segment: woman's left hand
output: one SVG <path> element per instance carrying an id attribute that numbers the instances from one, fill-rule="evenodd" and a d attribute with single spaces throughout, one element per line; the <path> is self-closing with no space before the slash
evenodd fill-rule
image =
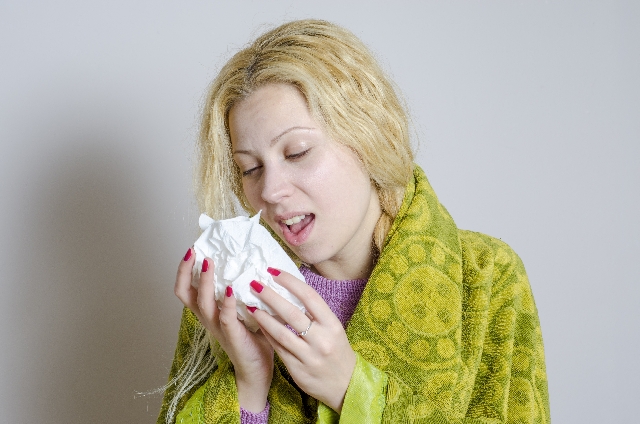
<path id="1" fill-rule="evenodd" d="M 301 300 L 312 319 L 270 288 L 257 282 L 251 284 L 255 294 L 268 305 L 291 327 L 299 334 L 297 335 L 268 313 L 261 310 L 255 310 L 254 315 L 264 334 L 284 363 L 293 379 L 303 391 L 340 413 L 347 389 L 356 364 L 356 356 L 350 345 L 341 323 L 321 297 L 313 288 L 289 274 L 270 268 L 269 272 L 274 276 L 274 280 Z M 304 337 L 301 333 L 308 329 Z"/>

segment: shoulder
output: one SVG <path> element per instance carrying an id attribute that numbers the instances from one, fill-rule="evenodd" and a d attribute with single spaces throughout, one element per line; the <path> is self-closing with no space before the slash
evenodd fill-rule
<path id="1" fill-rule="evenodd" d="M 462 256 L 462 265 L 463 285 L 467 290 L 482 287 L 491 299 L 500 298 L 509 298 L 519 304 L 524 296 L 525 303 L 532 303 L 531 290 L 522 260 L 510 246 L 501 240 L 481 233 L 465 230 L 458 230 Z"/>
<path id="2" fill-rule="evenodd" d="M 461 247 L 463 264 L 479 269 L 479 270 L 489 268 L 494 272 L 504 273 L 505 272 L 524 272 L 524 267 L 521 259 L 509 245 L 501 240 L 491 236 L 477 232 L 459 229 L 458 232 Z"/>
<path id="3" fill-rule="evenodd" d="M 508 244 L 494 237 L 471 231 L 459 230 L 459 237 L 462 253 L 463 285 L 462 320 L 463 334 L 466 330 L 470 339 L 477 337 L 477 344 L 469 343 L 473 352 L 481 352 L 481 361 L 476 379 L 476 388 L 497 387 L 507 395 L 500 399 L 509 417 L 523 418 L 528 422 L 548 422 L 549 416 L 547 381 L 541 328 L 537 310 L 529 282 L 521 259 Z M 470 404 L 471 416 L 484 413 L 484 407 L 495 402 L 485 391 L 474 389 L 473 399 Z M 473 329 L 483 329 L 474 333 Z M 508 370 L 508 374 L 503 374 L 503 370 Z"/>

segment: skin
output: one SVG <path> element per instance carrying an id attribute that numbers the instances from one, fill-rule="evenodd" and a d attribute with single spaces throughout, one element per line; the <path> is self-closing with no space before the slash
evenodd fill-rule
<path id="1" fill-rule="evenodd" d="M 304 262 L 311 264 L 314 271 L 329 279 L 352 279 L 369 277 L 373 266 L 371 247 L 372 234 L 381 212 L 376 191 L 355 153 L 329 137 L 323 127 L 313 118 L 301 93 L 291 85 L 271 84 L 259 88 L 232 108 L 228 117 L 234 160 L 243 174 L 243 191 L 254 210 L 262 210 L 262 216 L 270 226 Z M 220 343 L 234 365 L 240 405 L 249 411 L 260 412 L 264 408 L 273 372 L 273 353 L 275 349 L 300 388 L 336 411 L 340 412 L 356 360 L 341 323 L 318 294 L 303 282 L 284 272 L 273 279 L 302 300 L 310 318 L 268 287 L 254 286 L 255 294 L 275 310 L 284 321 L 299 332 L 307 329 L 311 316 L 313 323 L 306 337 L 298 337 L 272 316 L 260 309 L 253 312 L 261 330 L 251 334 L 236 317 L 234 296 L 225 298 L 222 308 L 218 311 L 213 296 L 212 260 L 208 271 L 202 274 L 199 289 L 191 287 L 191 269 L 194 257 L 180 263 L 175 293 Z M 283 220 L 297 215 L 307 215 L 308 226 L 297 235 L 289 232 Z"/>

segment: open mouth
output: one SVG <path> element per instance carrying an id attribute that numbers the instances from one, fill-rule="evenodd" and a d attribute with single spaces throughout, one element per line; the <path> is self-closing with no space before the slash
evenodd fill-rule
<path id="1" fill-rule="evenodd" d="M 292 217 L 286 220 L 280 221 L 283 232 L 283 236 L 288 243 L 295 246 L 302 244 L 306 239 L 312 229 L 315 216 L 314 214 L 306 214 Z"/>
<path id="2" fill-rule="evenodd" d="M 313 219 L 313 214 L 309 214 L 305 215 L 298 215 L 282 222 L 287 226 L 289 230 L 292 234 L 296 235 L 306 227 Z"/>

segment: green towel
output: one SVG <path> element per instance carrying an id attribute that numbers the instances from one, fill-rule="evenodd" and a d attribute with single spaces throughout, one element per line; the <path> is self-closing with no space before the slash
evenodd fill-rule
<path id="1" fill-rule="evenodd" d="M 548 423 L 550 419 L 543 345 L 537 311 L 523 265 L 518 256 L 503 242 L 482 234 L 458 229 L 448 213 L 438 200 L 422 170 L 416 166 L 413 179 L 407 187 L 403 203 L 391 229 L 377 263 L 346 331 L 353 348 L 365 361 L 385 374 L 387 383 L 382 422 L 449 423 Z M 318 402 L 298 389 L 278 358 L 269 395 L 271 407 L 269 421 L 275 423 L 309 423 L 318 421 Z M 239 408 L 232 365 L 222 352 L 216 369 L 206 381 L 202 397 L 205 423 L 239 422 Z M 171 377 L 177 371 L 198 323 L 192 313 L 184 311 Z M 173 392 L 168 389 L 158 423 L 163 423 L 168 400 Z M 180 409 L 190 397 L 190 392 L 181 401 Z"/>

